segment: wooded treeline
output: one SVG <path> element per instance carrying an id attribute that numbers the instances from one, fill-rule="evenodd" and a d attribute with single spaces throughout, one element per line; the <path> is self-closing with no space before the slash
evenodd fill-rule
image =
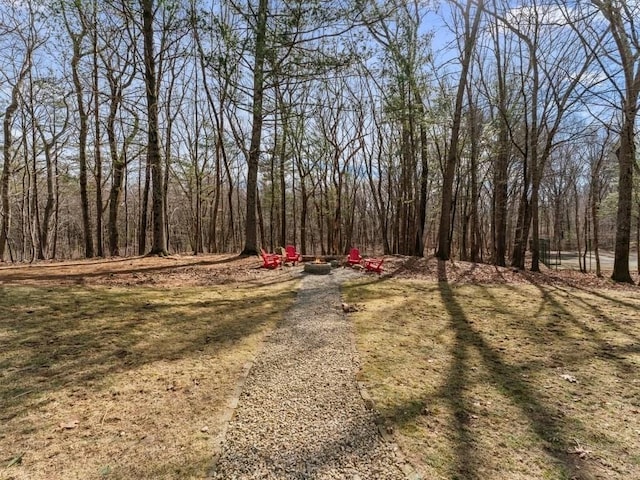
<path id="1" fill-rule="evenodd" d="M 585 254 L 601 248 L 615 250 L 614 280 L 630 282 L 629 251 L 640 243 L 640 199 L 633 175 L 638 168 L 635 130 L 640 89 L 640 6 L 622 1 L 558 2 L 489 0 L 432 2 L 364 0 L 62 0 L 19 2 L 0 0 L 0 112 L 3 121 L 0 190 L 0 257 L 6 261 L 187 252 L 254 252 L 295 243 L 304 254 L 343 254 L 353 245 L 370 252 L 451 258 L 540 269 L 542 238 L 550 241 L 551 249 L 576 249 L 586 270 Z"/>

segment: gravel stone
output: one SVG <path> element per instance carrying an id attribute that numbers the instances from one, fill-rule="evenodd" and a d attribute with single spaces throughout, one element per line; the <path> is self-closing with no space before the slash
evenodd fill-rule
<path id="1" fill-rule="evenodd" d="M 351 480 L 361 479 L 402 480 L 407 478 L 401 470 L 403 460 L 397 456 L 395 445 L 384 441 L 379 434 L 374 411 L 368 409 L 362 398 L 356 381 L 357 355 L 354 348 L 352 327 L 341 307 L 340 283 L 348 277 L 362 274 L 348 269 L 336 269 L 329 275 L 305 275 L 296 301 L 281 323 L 268 339 L 248 374 L 235 411 L 229 423 L 222 449 L 212 470 L 212 478 L 218 480 L 286 479 Z"/>

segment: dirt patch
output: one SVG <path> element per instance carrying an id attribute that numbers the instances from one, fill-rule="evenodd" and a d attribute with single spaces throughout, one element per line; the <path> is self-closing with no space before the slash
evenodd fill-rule
<path id="1" fill-rule="evenodd" d="M 522 284 L 568 286 L 579 288 L 615 289 L 629 291 L 638 289 L 633 285 L 616 283 L 610 279 L 611 271 L 603 271 L 603 277 L 598 277 L 593 273 L 583 273 L 573 270 L 553 270 L 542 265 L 540 273 L 479 263 L 449 261 L 443 262 L 434 257 L 425 258 L 398 256 L 386 256 L 383 264 L 385 276 L 400 279 L 414 279 L 436 281 L 444 281 L 454 284 Z M 638 276 L 632 272 L 632 276 L 638 283 Z"/>
<path id="2" fill-rule="evenodd" d="M 286 266 L 280 269 L 271 270 L 260 268 L 261 264 L 257 257 L 239 257 L 235 255 L 173 255 L 165 257 L 138 257 L 99 259 L 68 262 L 40 262 L 32 264 L 22 264 L 0 267 L 0 285 L 94 285 L 122 286 L 151 285 L 168 287 L 177 286 L 203 286 L 242 282 L 261 283 L 290 271 L 290 267 Z"/>
<path id="3" fill-rule="evenodd" d="M 39 262 L 32 264 L 0 265 L 0 285 L 97 285 L 118 286 L 151 285 L 170 287 L 175 286 L 201 286 L 248 282 L 257 284 L 275 280 L 296 269 L 289 265 L 273 270 L 261 268 L 262 262 L 258 257 L 241 257 L 231 254 L 221 255 L 173 255 L 165 257 L 131 257 L 62 262 Z M 535 284 L 628 290 L 636 287 L 625 284 L 618 284 L 610 280 L 611 271 L 604 271 L 600 278 L 591 273 L 586 274 L 573 270 L 554 270 L 541 266 L 542 273 L 477 263 L 449 261 L 440 263 L 435 257 L 424 258 L 399 256 L 384 256 L 383 277 L 440 281 L 445 280 L 452 284 Z"/>

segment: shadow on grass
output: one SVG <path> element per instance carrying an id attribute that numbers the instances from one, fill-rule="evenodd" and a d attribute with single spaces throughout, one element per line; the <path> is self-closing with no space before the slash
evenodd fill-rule
<path id="1" fill-rule="evenodd" d="M 272 316 L 294 294 L 286 291 L 275 296 L 269 291 L 256 291 L 255 287 L 247 286 L 236 289 L 228 296 L 200 288 L 167 290 L 146 288 L 131 288 L 124 290 L 72 288 L 38 288 L 26 287 L 1 289 L 4 310 L 14 312 L 0 321 L 0 330 L 5 338 L 6 350 L 0 354 L 0 368 L 4 372 L 0 384 L 1 420 L 5 422 L 22 413 L 28 404 L 47 402 L 47 395 L 73 385 L 100 386 L 107 376 L 135 369 L 157 361 L 171 361 L 199 354 L 204 351 L 218 351 L 230 348 L 242 339 L 263 329 Z"/>
<path id="2" fill-rule="evenodd" d="M 0 279 L 11 282 L 17 282 L 35 279 L 42 282 L 53 282 L 62 280 L 68 282 L 79 282 L 86 278 L 106 277 L 110 275 L 120 275 L 163 272 L 182 268 L 212 266 L 232 263 L 246 257 L 238 256 L 231 256 L 216 260 L 208 259 L 203 259 L 199 261 L 183 261 L 170 257 L 166 257 L 167 264 L 160 266 L 156 265 L 152 266 L 141 265 L 137 267 L 129 268 L 113 271 L 103 271 L 99 270 L 87 271 L 76 271 L 86 266 L 99 265 L 106 266 L 139 260 L 147 257 L 128 257 L 116 260 L 92 261 L 86 262 L 39 264 L 26 266 L 20 265 L 12 265 L 7 268 L 0 268 Z M 70 272 L 46 273 L 47 269 L 64 269 L 69 268 Z"/>
<path id="3" fill-rule="evenodd" d="M 571 427 L 564 418 L 563 413 L 543 400 L 544 395 L 522 379 L 522 367 L 510 365 L 503 357 L 499 350 L 491 346 L 483 336 L 471 323 L 447 278 L 444 262 L 438 264 L 438 291 L 449 318 L 449 325 L 453 334 L 453 341 L 450 352 L 451 362 L 440 390 L 426 398 L 414 398 L 397 405 L 385 415 L 401 423 L 409 422 L 421 414 L 432 396 L 443 399 L 449 406 L 452 413 L 450 429 L 452 433 L 454 464 L 451 471 L 453 478 L 468 480 L 483 480 L 480 461 L 475 454 L 477 443 L 471 422 L 471 413 L 474 409 L 469 400 L 473 386 L 469 376 L 472 366 L 470 359 L 473 354 L 478 354 L 488 374 L 487 383 L 495 385 L 521 412 L 546 453 L 553 458 L 557 469 L 562 472 L 562 478 L 585 480 L 594 478 L 589 466 L 578 456 L 569 453 L 575 445 L 570 435 Z"/>
<path id="4" fill-rule="evenodd" d="M 617 365 L 618 370 L 625 373 L 633 372 L 637 368 L 635 364 L 616 354 L 616 349 L 621 353 L 640 353 L 640 337 L 622 326 L 620 321 L 616 321 L 602 309 L 602 306 L 590 303 L 567 290 L 561 291 L 574 302 L 582 304 L 587 310 L 598 313 L 598 319 L 606 325 L 608 332 L 615 332 L 624 336 L 632 342 L 624 348 L 616 348 L 608 342 L 606 338 L 598 332 L 589 328 L 566 307 L 559 302 L 549 291 L 540 285 L 536 285 L 540 292 L 542 297 L 551 307 L 555 312 L 559 312 L 563 321 L 569 321 L 589 342 L 593 344 L 592 355 L 603 358 Z M 588 290 L 589 294 L 625 308 L 638 308 L 638 305 L 634 305 L 627 302 L 620 301 L 611 297 L 593 292 Z M 579 353 L 572 349 L 567 350 L 584 358 L 584 350 Z M 558 337 L 562 337 L 561 332 L 552 329 L 551 333 L 555 332 Z M 559 319 L 555 324 L 560 323 Z"/>
<path id="5" fill-rule="evenodd" d="M 636 369 L 635 364 L 616 354 L 640 353 L 640 336 L 629 328 L 625 328 L 620 319 L 615 319 L 607 310 L 607 304 L 625 309 L 638 310 L 638 304 L 618 299 L 594 290 L 576 287 L 553 287 L 531 279 L 531 285 L 537 289 L 542 299 L 534 318 L 547 318 L 544 328 L 535 323 L 520 322 L 519 325 L 526 328 L 530 339 L 543 346 L 550 342 L 566 344 L 561 358 L 555 359 L 564 364 L 576 364 L 593 357 L 601 357 L 616 364 L 619 372 L 628 373 Z M 585 314 L 591 317 L 597 316 L 597 320 L 606 326 L 605 332 L 618 334 L 624 336 L 630 344 L 625 347 L 616 347 L 610 344 L 605 335 L 590 327 L 575 314 L 569 306 L 571 301 L 576 308 L 581 308 Z M 581 338 L 566 337 L 565 332 L 567 326 L 576 328 L 581 334 Z M 576 294 L 577 290 L 606 302 L 590 302 Z M 506 285 L 512 292 L 517 292 L 517 287 Z M 500 304 L 499 300 L 494 298 L 494 303 L 497 309 Z M 567 303 L 563 304 L 559 295 L 564 295 Z M 576 349 L 576 342 L 581 344 Z"/>
<path id="6" fill-rule="evenodd" d="M 444 262 L 431 266 L 429 279 L 424 284 L 411 280 L 410 289 L 420 293 L 403 295 L 402 284 L 393 287 L 389 285 L 360 294 L 378 301 L 389 295 L 392 306 L 383 314 L 389 316 L 399 309 L 421 321 L 430 315 L 401 300 L 423 296 L 439 295 L 438 320 L 445 318 L 453 344 L 446 343 L 448 361 L 442 382 L 436 385 L 437 392 L 426 395 L 416 392 L 384 412 L 385 416 L 399 425 L 407 424 L 409 433 L 419 415 L 427 415 L 430 402 L 444 402 L 453 413 L 448 424 L 456 445 L 449 450 L 455 457 L 455 466 L 448 478 L 481 479 L 484 453 L 476 449 L 487 440 L 475 431 L 476 425 L 468 413 L 477 412 L 470 394 L 476 386 L 472 369 L 480 361 L 481 372 L 488 371 L 482 382 L 496 387 L 509 405 L 513 405 L 529 426 L 526 433 L 533 433 L 536 442 L 552 460 L 548 465 L 557 477 L 581 479 L 604 478 L 603 469 L 617 470 L 606 463 L 627 451 L 629 442 L 625 423 L 635 418 L 637 356 L 640 352 L 640 337 L 637 312 L 639 307 L 632 289 L 617 289 L 610 292 L 553 279 L 549 283 L 544 275 L 522 274 L 525 284 L 499 283 L 497 292 L 492 282 L 459 286 L 448 279 Z M 576 455 L 576 437 L 591 442 L 602 451 L 590 456 Z M 580 386 L 574 389 L 564 380 L 558 380 L 563 372 L 574 373 L 580 377 Z M 600 419 L 619 413 L 623 417 L 616 427 L 603 427 Z M 638 461 L 632 459 L 618 471 L 633 470 Z M 375 282 L 354 283 L 354 289 L 365 288 Z M 411 272 L 416 259 L 408 259 L 405 267 Z M 616 436 L 609 436 L 606 428 L 618 428 Z M 496 323 L 490 319 L 493 313 L 501 318 Z M 418 425 L 429 424 L 431 420 L 417 420 Z M 609 403 L 621 402 L 620 407 L 609 407 Z M 480 305 L 473 304 L 474 298 L 481 298 Z M 539 377 L 550 383 L 538 382 Z M 426 346 L 424 355 L 430 355 Z"/>
<path id="7" fill-rule="evenodd" d="M 605 322 L 609 327 L 626 335 L 640 344 L 640 336 L 624 328 L 609 315 L 605 312 L 600 304 L 589 303 L 576 295 L 568 291 L 565 291 L 566 294 L 571 296 L 576 302 L 580 302 L 588 308 L 599 314 L 601 320 Z M 611 303 L 617 306 L 638 310 L 640 305 L 614 298 L 601 292 L 589 289 L 577 288 L 578 290 Z"/>
<path id="8" fill-rule="evenodd" d="M 457 445 L 457 472 L 465 479 L 480 479 L 474 466 L 473 445 L 473 438 L 466 424 L 470 407 L 465 404 L 466 374 L 470 367 L 466 362 L 469 349 L 475 349 L 481 356 L 493 382 L 500 386 L 502 390 L 520 409 L 527 418 L 531 427 L 543 444 L 546 451 L 557 460 L 558 464 L 564 467 L 570 474 L 572 478 L 589 478 L 587 472 L 585 477 L 585 465 L 567 454 L 572 444 L 560 418 L 561 414 L 545 404 L 538 398 L 538 394 L 526 383 L 521 380 L 520 370 L 504 362 L 499 353 L 490 347 L 479 333 L 475 331 L 469 323 L 464 311 L 447 281 L 444 266 L 439 271 L 439 287 L 442 300 L 449 314 L 452 327 L 455 333 L 455 340 L 452 350 L 453 362 L 445 385 L 441 394 L 449 400 L 454 413 Z"/>

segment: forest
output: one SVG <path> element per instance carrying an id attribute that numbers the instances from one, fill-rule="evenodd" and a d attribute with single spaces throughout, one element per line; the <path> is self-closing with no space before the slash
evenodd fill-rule
<path id="1" fill-rule="evenodd" d="M 599 250 L 615 252 L 613 280 L 632 283 L 628 255 L 640 245 L 640 204 L 636 134 L 640 87 L 640 6 L 636 1 L 496 0 L 245 0 L 0 0 L 0 117 L 3 123 L 0 186 L 0 260 L 7 262 L 173 253 L 254 253 L 293 244 L 304 254 L 342 255 L 353 246 L 371 252 L 465 260 L 539 271 L 547 250 L 576 250 L 586 271 L 585 253 L 594 253 L 596 273 L 600 275 Z"/>

